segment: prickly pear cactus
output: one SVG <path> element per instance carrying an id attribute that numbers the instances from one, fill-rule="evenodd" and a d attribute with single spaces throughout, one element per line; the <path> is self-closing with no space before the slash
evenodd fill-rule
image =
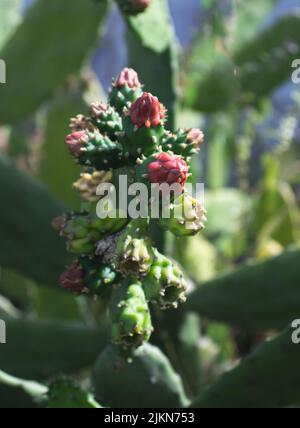
<path id="1" fill-rule="evenodd" d="M 120 349 L 133 350 L 149 340 L 153 330 L 149 304 L 158 305 L 161 309 L 174 308 L 186 300 L 186 280 L 179 266 L 156 249 L 151 238 L 150 225 L 155 221 L 163 230 L 169 230 L 177 237 L 193 235 L 203 229 L 205 220 L 205 211 L 201 203 L 186 193 L 186 184 L 190 176 L 189 168 L 190 158 L 193 154 L 198 153 L 203 142 L 203 133 L 198 129 L 179 130 L 173 133 L 165 127 L 167 111 L 157 97 L 148 92 L 144 92 L 137 73 L 126 67 L 113 82 L 109 95 L 109 103 L 95 102 L 91 104 L 88 116 L 78 115 L 70 121 L 71 133 L 65 138 L 66 145 L 75 161 L 84 167 L 82 173 L 74 185 L 82 200 L 81 210 L 63 215 L 53 220 L 53 227 L 66 241 L 68 251 L 77 257 L 60 278 L 61 287 L 74 293 L 110 298 L 111 334 L 112 342 Z M 138 217 L 129 210 L 134 200 L 129 198 L 126 206 L 105 196 L 99 188 L 103 185 L 108 193 L 124 175 L 129 183 L 137 186 L 140 193 L 136 209 L 140 208 Z M 105 216 L 98 205 L 105 200 L 108 208 Z M 174 193 L 170 192 L 170 187 L 176 186 Z M 157 196 L 155 205 L 153 194 Z M 164 218 L 165 211 L 170 214 Z"/>

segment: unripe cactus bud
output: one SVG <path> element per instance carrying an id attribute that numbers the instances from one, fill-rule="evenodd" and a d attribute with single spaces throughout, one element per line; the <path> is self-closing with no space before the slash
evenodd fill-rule
<path id="1" fill-rule="evenodd" d="M 112 339 L 115 344 L 120 345 L 124 348 L 128 348 L 137 347 L 149 339 L 153 330 L 149 308 L 142 288 L 140 283 L 137 282 L 132 284 L 125 283 L 120 287 L 116 287 L 114 293 L 111 312 L 112 314 Z"/>
<path id="2" fill-rule="evenodd" d="M 162 152 L 154 156 L 154 160 L 147 165 L 147 177 L 150 182 L 159 184 L 166 183 L 170 185 L 177 183 L 183 188 L 187 180 L 188 176 L 188 167 L 185 161 L 179 156 L 169 153 Z"/>
<path id="3" fill-rule="evenodd" d="M 141 87 L 142 86 L 139 80 L 139 78 L 137 72 L 131 68 L 124 68 L 121 72 L 117 79 L 114 85 L 120 89 L 121 89 L 125 86 L 135 90 Z"/>
<path id="4" fill-rule="evenodd" d="M 59 231 L 60 235 L 66 239 L 67 243 L 67 250 L 74 254 L 83 254 L 85 255 L 94 254 L 97 242 L 102 239 L 107 235 L 115 233 L 123 228 L 129 220 L 120 218 L 116 212 L 115 218 L 110 218 L 100 219 L 94 215 L 90 214 L 72 215 L 66 218 L 64 223 L 61 222 L 61 227 Z M 54 226 L 58 227 L 58 220 L 56 220 Z"/>
<path id="5" fill-rule="evenodd" d="M 86 288 L 84 278 L 85 274 L 83 269 L 79 262 L 75 262 L 70 266 L 68 267 L 66 271 L 62 273 L 60 277 L 60 281 L 61 287 L 72 292 L 76 294 L 81 294 L 87 291 Z"/>
<path id="6" fill-rule="evenodd" d="M 99 196 L 97 196 L 96 191 L 98 187 L 101 183 L 106 183 L 111 182 L 112 178 L 112 173 L 109 171 L 94 171 L 90 173 L 86 172 L 81 174 L 79 179 L 73 183 L 73 186 L 80 195 L 83 200 L 89 202 L 96 202 L 99 200 Z"/>
<path id="7" fill-rule="evenodd" d="M 148 274 L 143 281 L 143 286 L 145 294 L 147 300 L 158 303 L 163 310 L 171 307 L 177 308 L 178 304 L 186 301 L 185 293 L 187 285 L 183 274 L 177 265 L 161 254 L 155 251 L 155 258 Z"/>
<path id="8" fill-rule="evenodd" d="M 109 93 L 109 102 L 116 110 L 120 114 L 122 114 L 125 108 L 128 109 L 130 108 L 132 103 L 141 96 L 142 92 L 142 86 L 137 75 L 136 71 L 130 68 L 124 68 L 121 72 L 119 76 L 113 82 L 112 88 Z"/>
<path id="9" fill-rule="evenodd" d="M 193 128 L 195 129 L 180 129 L 175 133 L 167 132 L 162 140 L 162 144 L 163 150 L 167 151 L 171 151 L 175 154 L 188 158 L 195 154 L 199 153 L 200 147 L 204 142 L 204 136 L 203 132 L 199 129 Z"/>
<path id="10" fill-rule="evenodd" d="M 165 218 L 159 219 L 159 223 L 161 227 L 170 231 L 175 235 L 179 237 L 184 236 L 191 236 L 196 234 L 205 227 L 206 215 L 206 211 L 201 203 L 196 199 L 186 194 L 182 194 L 176 198 L 172 204 L 169 208 L 170 212 L 170 218 Z"/>
<path id="11" fill-rule="evenodd" d="M 70 121 L 69 126 L 72 133 L 80 131 L 91 130 L 89 131 L 93 131 L 96 129 L 89 118 L 83 115 L 80 114 L 75 117 L 70 119 Z"/>
<path id="12" fill-rule="evenodd" d="M 148 231 L 145 225 L 145 220 L 138 219 L 136 220 L 132 220 L 124 230 L 118 239 L 116 251 L 116 268 L 125 276 L 133 275 L 138 277 L 147 274 L 150 268 L 154 258 L 154 254 L 150 238 L 147 235 Z"/>
<path id="13" fill-rule="evenodd" d="M 85 146 L 88 141 L 88 136 L 86 132 L 84 131 L 77 131 L 70 134 L 66 137 L 65 142 L 70 152 L 73 156 L 77 158 L 81 155 L 82 151 L 82 148 L 85 147 Z"/>
<path id="14" fill-rule="evenodd" d="M 60 282 L 62 287 L 76 294 L 89 293 L 96 295 L 102 295 L 111 288 L 113 284 L 117 284 L 120 280 L 120 275 L 110 266 L 99 263 L 99 260 L 82 257 L 71 265 L 67 269 L 60 277 Z"/>
<path id="15" fill-rule="evenodd" d="M 95 102 L 90 105 L 90 111 L 91 119 L 95 127 L 97 127 L 102 135 L 106 135 L 113 141 L 117 140 L 117 133 L 122 130 L 122 120 L 119 114 L 115 110 L 114 108 L 104 103 Z"/>
<path id="16" fill-rule="evenodd" d="M 84 270 L 84 279 L 85 285 L 87 289 L 91 294 L 96 295 L 102 295 L 107 292 L 112 290 L 112 286 L 117 284 L 121 281 L 121 277 L 119 273 L 115 271 L 111 265 L 104 264 L 99 258 L 80 258 L 80 264 Z"/>
<path id="17" fill-rule="evenodd" d="M 147 9 L 151 2 L 151 0 L 117 0 L 120 7 L 123 13 L 127 15 L 136 15 L 143 12 Z"/>

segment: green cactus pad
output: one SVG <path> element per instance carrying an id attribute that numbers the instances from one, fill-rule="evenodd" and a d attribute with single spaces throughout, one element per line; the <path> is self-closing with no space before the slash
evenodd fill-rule
<path id="1" fill-rule="evenodd" d="M 149 344 L 145 344 L 133 352 L 130 359 L 122 357 L 117 349 L 112 346 L 107 347 L 99 357 L 96 363 L 93 373 L 93 383 L 98 400 L 105 406 L 120 408 L 178 408 L 187 406 L 188 402 L 184 390 L 181 379 L 172 367 L 166 356 L 157 348 Z"/>

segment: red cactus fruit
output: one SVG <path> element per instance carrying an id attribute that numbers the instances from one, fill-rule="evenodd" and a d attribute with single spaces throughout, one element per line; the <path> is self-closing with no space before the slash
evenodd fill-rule
<path id="1" fill-rule="evenodd" d="M 65 142 L 71 154 L 76 157 L 80 156 L 82 147 L 88 140 L 88 137 L 85 131 L 77 131 L 70 134 L 66 137 Z"/>
<path id="2" fill-rule="evenodd" d="M 132 124 L 140 128 L 141 127 L 145 126 L 146 128 L 155 127 L 163 123 L 165 116 L 166 111 L 164 106 L 159 102 L 158 98 L 149 93 L 144 92 L 142 96 L 137 99 L 132 105 L 130 111 L 130 116 Z"/>
<path id="3" fill-rule="evenodd" d="M 179 183 L 183 189 L 188 177 L 188 167 L 185 161 L 179 156 L 163 152 L 155 156 L 156 160 L 148 164 L 148 178 L 151 183 L 156 183 L 160 184 L 165 183 L 171 185 L 174 183 Z"/>

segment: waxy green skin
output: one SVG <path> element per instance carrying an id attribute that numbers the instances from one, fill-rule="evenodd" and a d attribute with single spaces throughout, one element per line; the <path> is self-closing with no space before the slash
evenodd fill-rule
<path id="1" fill-rule="evenodd" d="M 167 131 L 162 138 L 161 142 L 163 150 L 167 151 L 171 151 L 175 154 L 183 156 L 185 158 L 189 158 L 196 154 L 198 154 L 201 148 L 199 147 L 188 140 L 188 131 L 180 129 L 174 133 Z"/>
<path id="2" fill-rule="evenodd" d="M 110 235 L 118 231 L 124 227 L 128 220 L 120 218 L 113 218 L 99 219 L 96 215 L 90 214 L 72 214 L 70 218 L 66 220 L 65 225 L 59 234 L 67 240 L 67 248 L 71 253 L 81 255 L 81 254 L 85 255 L 94 254 L 96 243 L 108 235 Z"/>
<path id="3" fill-rule="evenodd" d="M 116 141 L 118 138 L 118 134 L 122 129 L 122 118 L 114 108 L 114 107 L 108 105 L 106 111 L 102 111 L 96 115 L 91 113 L 91 120 L 94 126 L 99 130 L 100 134 L 108 136 L 112 141 Z"/>
<path id="4" fill-rule="evenodd" d="M 122 147 L 120 143 L 113 141 L 106 135 L 104 135 L 98 132 L 88 132 L 88 142 L 82 147 L 80 156 L 78 158 L 78 163 L 85 166 L 89 167 L 93 167 L 97 170 L 109 170 L 112 168 L 119 168 L 127 163 L 124 157 L 124 152 Z"/>
<path id="5" fill-rule="evenodd" d="M 130 116 L 126 116 L 123 122 L 123 132 L 120 140 L 124 150 L 125 154 L 135 161 L 138 158 L 142 155 L 147 157 L 151 155 L 156 151 L 160 145 L 165 131 L 163 125 L 160 125 L 153 127 L 148 128 L 144 126 L 140 127 L 133 125 L 131 121 Z"/>
<path id="6" fill-rule="evenodd" d="M 131 88 L 126 85 L 120 88 L 116 86 L 112 87 L 109 93 L 109 101 L 110 105 L 114 107 L 117 112 L 121 115 L 124 113 L 124 110 L 127 111 L 130 109 L 132 103 L 138 99 L 142 95 L 143 91 L 141 87 L 135 88 Z"/>
<path id="7" fill-rule="evenodd" d="M 95 295 L 102 296 L 111 292 L 112 286 L 120 283 L 122 279 L 120 274 L 110 265 L 102 264 L 99 258 L 94 257 L 94 258 L 83 257 L 79 259 L 80 266 L 81 265 L 85 272 L 84 281 L 86 287 L 91 294 Z"/>

